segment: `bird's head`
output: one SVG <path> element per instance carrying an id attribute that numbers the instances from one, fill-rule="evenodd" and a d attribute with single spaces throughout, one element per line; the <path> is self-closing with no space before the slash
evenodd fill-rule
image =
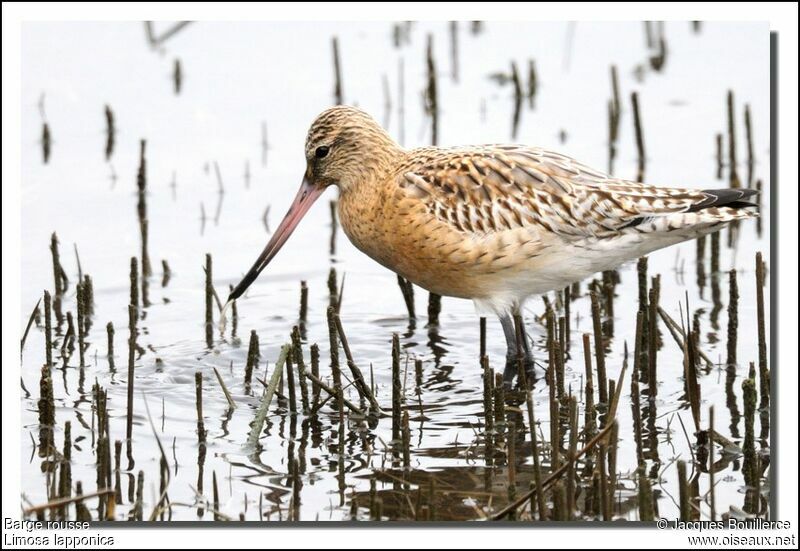
<path id="1" fill-rule="evenodd" d="M 316 187 L 326 188 L 331 185 L 337 185 L 342 193 L 346 193 L 361 184 L 370 184 L 390 167 L 400 148 L 382 127 L 367 113 L 357 108 L 348 106 L 336 106 L 321 113 L 312 124 L 307 135 L 305 153 L 307 163 L 306 180 Z"/>
<path id="2" fill-rule="evenodd" d="M 321 113 L 311 125 L 306 139 L 305 154 L 307 166 L 300 188 L 286 215 L 253 266 L 231 293 L 228 301 L 238 299 L 283 246 L 300 221 L 314 203 L 330 185 L 338 186 L 341 195 L 350 193 L 362 186 L 376 184 L 391 168 L 393 162 L 403 151 L 370 115 L 359 109 L 347 106 L 336 106 Z"/>

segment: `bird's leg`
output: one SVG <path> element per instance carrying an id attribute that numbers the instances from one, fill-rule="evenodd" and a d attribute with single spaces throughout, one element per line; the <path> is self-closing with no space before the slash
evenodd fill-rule
<path id="1" fill-rule="evenodd" d="M 525 385 L 532 385 L 534 378 L 534 360 L 530 345 L 521 314 L 518 313 L 514 315 L 515 335 L 517 345 L 518 355 L 522 357 L 520 359 L 525 375 Z"/>
<path id="2" fill-rule="evenodd" d="M 512 316 L 507 312 L 499 317 L 506 341 L 507 345 L 506 361 L 503 373 L 504 386 L 508 389 L 510 389 L 515 375 L 517 374 L 519 362 L 519 351 L 517 343 L 517 337 Z"/>

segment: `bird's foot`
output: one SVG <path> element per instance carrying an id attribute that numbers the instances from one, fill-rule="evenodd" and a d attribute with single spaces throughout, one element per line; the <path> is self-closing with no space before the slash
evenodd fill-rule
<path id="1" fill-rule="evenodd" d="M 513 381 L 518 372 L 519 358 L 515 353 L 514 355 L 507 355 L 503 375 L 504 390 L 509 391 L 513 389 Z"/>

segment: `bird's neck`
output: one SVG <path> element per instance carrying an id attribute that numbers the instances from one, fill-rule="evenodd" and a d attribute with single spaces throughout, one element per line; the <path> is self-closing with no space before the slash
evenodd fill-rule
<path id="1" fill-rule="evenodd" d="M 346 234 L 356 247 L 379 262 L 384 262 L 381 256 L 387 252 L 390 242 L 384 231 L 387 212 L 393 205 L 392 197 L 395 187 L 394 183 L 398 169 L 407 155 L 405 151 L 395 144 L 392 148 L 382 149 L 379 157 L 370 156 L 370 159 L 365 161 L 358 178 L 345 187 L 340 186 L 340 194 L 338 204 L 338 212 L 341 225 Z"/>

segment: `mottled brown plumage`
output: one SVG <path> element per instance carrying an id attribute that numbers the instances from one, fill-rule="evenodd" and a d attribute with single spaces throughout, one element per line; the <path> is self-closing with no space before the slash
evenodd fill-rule
<path id="1" fill-rule="evenodd" d="M 339 214 L 344 231 L 356 246 L 377 261 L 415 283 L 438 294 L 469 298 L 497 313 L 516 308 L 528 295 L 548 291 L 655 250 L 715 230 L 727 222 L 753 216 L 754 212 L 736 207 L 713 206 L 713 193 L 683 188 L 665 188 L 609 177 L 561 154 L 522 145 L 492 145 L 446 148 L 431 147 L 403 150 L 368 114 L 350 107 L 337 107 L 324 112 L 311 127 L 306 146 L 310 176 L 321 176 L 325 185 L 336 184 L 340 189 Z M 322 145 L 330 147 L 330 162 L 317 163 L 313 152 Z M 743 200 L 749 193 L 740 190 L 736 197 Z M 692 210 L 703 203 L 707 208 Z"/>
<path id="2" fill-rule="evenodd" d="M 254 267 L 231 296 L 236 299 L 283 244 L 301 216 L 323 189 L 334 184 L 340 189 L 339 214 L 342 227 L 354 245 L 380 263 L 409 280 L 437 294 L 472 299 L 480 309 L 494 311 L 506 322 L 528 296 L 553 290 L 656 250 L 718 229 L 732 221 L 757 216 L 746 199 L 754 192 L 747 190 L 700 190 L 660 187 L 607 176 L 560 154 L 525 145 L 487 145 L 449 148 L 429 147 L 404 150 L 367 113 L 353 107 L 337 106 L 322 113 L 311 126 L 306 143 L 307 168 L 303 186 L 285 221 Z"/>

